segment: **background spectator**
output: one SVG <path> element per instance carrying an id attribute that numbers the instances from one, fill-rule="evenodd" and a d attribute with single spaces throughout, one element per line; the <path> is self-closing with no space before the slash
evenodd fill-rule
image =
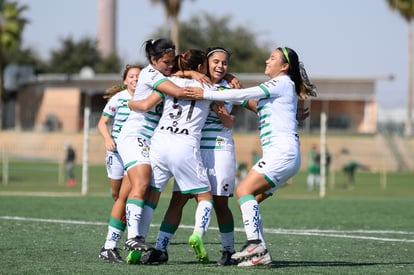
<path id="1" fill-rule="evenodd" d="M 317 147 L 316 145 L 312 145 L 311 149 L 308 154 L 308 168 L 307 183 L 307 187 L 309 191 L 314 190 L 315 186 L 319 188 L 320 182 L 320 168 L 319 161 L 317 161 L 317 157 L 319 154 L 318 150 L 317 152 Z"/>
<path id="2" fill-rule="evenodd" d="M 369 167 L 355 161 L 350 161 L 343 166 L 344 178 L 344 187 L 348 189 L 353 189 L 355 186 L 355 173 L 358 167 L 359 168 L 363 170 L 369 170 Z"/>
<path id="3" fill-rule="evenodd" d="M 66 141 L 64 146 L 66 151 L 65 165 L 66 169 L 67 181 L 67 186 L 71 187 L 75 185 L 76 185 L 76 180 L 74 174 L 74 166 L 75 162 L 76 154 L 74 149 L 69 141 Z"/>

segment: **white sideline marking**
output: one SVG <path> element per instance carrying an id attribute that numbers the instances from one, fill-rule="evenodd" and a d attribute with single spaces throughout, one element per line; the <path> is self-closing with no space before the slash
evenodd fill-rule
<path id="1" fill-rule="evenodd" d="M 265 233 L 270 234 L 300 235 L 311 236 L 318 236 L 342 238 L 359 239 L 371 240 L 378 241 L 401 242 L 414 243 L 414 239 L 398 238 L 381 238 L 377 237 L 354 235 L 350 234 L 389 234 L 414 235 L 414 232 L 404 231 L 382 230 L 330 230 L 308 229 L 265 229 Z M 68 224 L 91 225 L 106 225 L 108 224 L 103 222 L 81 221 L 72 220 L 52 219 L 35 218 L 12 216 L 0 216 L 0 220 L 6 220 L 29 221 L 38 222 L 55 223 Z M 180 228 L 193 229 L 193 226 L 187 225 L 180 225 Z M 244 228 L 235 228 L 235 231 L 240 232 L 244 232 Z M 218 227 L 210 227 L 209 230 L 218 230 Z M 159 225 L 155 224 L 151 224 L 151 227 L 159 227 Z"/>

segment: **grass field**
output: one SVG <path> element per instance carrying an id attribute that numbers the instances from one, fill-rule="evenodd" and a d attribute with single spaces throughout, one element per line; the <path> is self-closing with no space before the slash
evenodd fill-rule
<path id="1" fill-rule="evenodd" d="M 306 174 L 300 172 L 293 180 L 293 184 L 282 189 L 273 197 L 263 203 L 261 207 L 268 245 L 273 257 L 272 267 L 241 268 L 216 266 L 216 262 L 220 256 L 220 241 L 216 223 L 214 218 L 205 240 L 211 263 L 207 265 L 198 264 L 187 241 L 192 229 L 195 206 L 193 200 L 186 206 L 182 224 L 169 249 L 170 261 L 165 265 L 152 266 L 132 265 L 116 265 L 105 262 L 97 256 L 106 236 L 108 215 L 112 206 L 108 185 L 103 167 L 90 167 L 90 195 L 80 197 L 80 183 L 72 189 L 57 183 L 56 174 L 51 166 L 35 167 L 21 164 L 20 172 L 11 173 L 9 185 L 0 185 L 0 239 L 1 263 L 0 274 L 214 274 L 404 274 L 414 274 L 414 173 L 396 173 L 387 175 L 386 185 L 382 184 L 381 175 L 373 173 L 357 173 L 357 187 L 352 190 L 343 190 L 341 174 L 336 175 L 334 188 L 327 187 L 327 198 L 320 199 L 317 192 L 306 191 L 304 181 Z M 154 242 L 168 199 L 168 190 L 156 210 L 148 238 L 148 242 Z M 235 199 L 231 199 L 231 205 L 235 217 L 236 235 L 236 249 L 240 248 L 246 241 Z M 76 172 L 80 176 L 80 166 Z M 22 174 L 21 169 L 28 171 Z"/>

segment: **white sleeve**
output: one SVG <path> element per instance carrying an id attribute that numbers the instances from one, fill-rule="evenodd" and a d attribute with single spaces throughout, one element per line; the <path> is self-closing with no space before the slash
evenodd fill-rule
<path id="1" fill-rule="evenodd" d="M 229 89 L 224 92 L 222 91 L 218 91 L 204 90 L 204 94 L 203 97 L 204 99 L 222 101 L 228 100 L 229 101 L 238 101 L 240 102 L 247 99 L 255 99 L 266 98 L 267 96 L 265 91 L 259 86 L 254 87 L 242 89 Z"/>

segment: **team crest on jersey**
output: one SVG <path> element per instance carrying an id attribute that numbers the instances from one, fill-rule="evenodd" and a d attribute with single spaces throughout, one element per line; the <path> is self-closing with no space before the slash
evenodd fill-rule
<path id="1" fill-rule="evenodd" d="M 220 137 L 218 137 L 217 136 L 216 141 L 217 146 L 222 146 L 226 143 L 225 142 L 224 138 Z"/>
<path id="2" fill-rule="evenodd" d="M 149 158 L 149 151 L 148 147 L 144 147 L 143 149 L 142 147 L 141 155 L 145 157 L 145 158 Z"/>

